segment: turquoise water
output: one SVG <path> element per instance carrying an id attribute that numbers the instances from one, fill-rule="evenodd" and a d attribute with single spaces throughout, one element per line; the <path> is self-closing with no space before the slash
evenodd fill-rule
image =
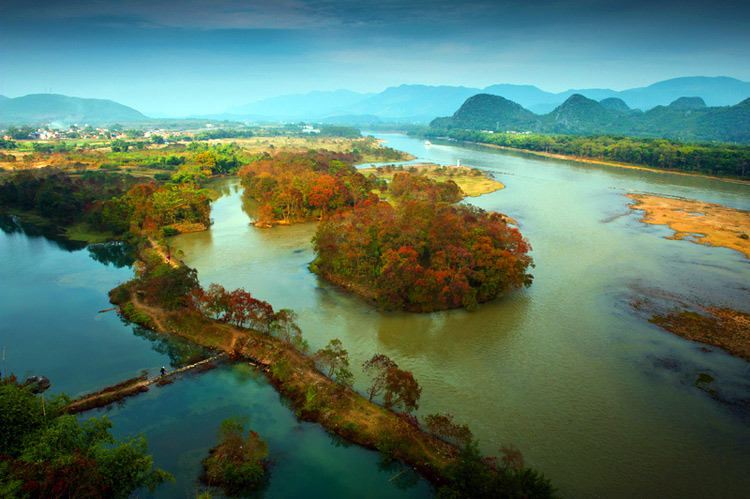
<path id="1" fill-rule="evenodd" d="M 123 323 L 114 312 L 97 313 L 111 306 L 106 292 L 133 276 L 130 268 L 101 264 L 108 254 L 121 265 L 120 252 L 96 247 L 85 249 L 24 232 L 21 226 L 4 217 L 0 223 L 0 345 L 4 349 L 3 376 L 13 372 L 20 377 L 45 374 L 53 382 L 48 394 L 65 393 L 73 396 L 94 391 L 139 374 L 144 368 L 154 377 L 162 365 L 180 366 L 186 359 L 206 352 L 182 342 Z M 160 486 L 155 497 L 172 498 L 195 497 L 202 461 L 216 442 L 218 428 L 223 418 L 249 414 L 252 428 L 268 442 L 273 463 L 265 497 L 348 497 L 359 494 L 369 497 L 429 497 L 430 484 L 409 472 L 390 482 L 403 468 L 381 466 L 379 454 L 346 443 L 310 423 L 300 422 L 262 375 L 244 365 L 224 365 L 203 374 L 187 375 L 183 379 L 103 410 L 86 412 L 81 418 L 106 415 L 114 422 L 114 435 L 146 434 L 156 465 L 174 474 L 177 483 Z"/>
<path id="2" fill-rule="evenodd" d="M 307 266 L 314 257 L 310 244 L 314 223 L 262 230 L 251 227 L 252 204 L 243 202 L 236 179 L 225 179 L 216 185 L 225 195 L 213 204 L 211 231 L 177 236 L 172 243 L 184 251 L 186 264 L 197 268 L 202 283 L 217 282 L 230 289 L 242 287 L 279 308 L 294 308 L 313 351 L 339 337 L 356 367 L 376 352 L 383 352 L 414 373 L 423 388 L 419 415 L 445 410 L 471 426 L 486 454 L 497 454 L 501 443 L 515 443 L 529 463 L 546 473 L 567 497 L 648 497 L 745 496 L 750 484 L 750 421 L 742 400 L 750 399 L 750 364 L 713 349 L 705 353 L 700 346 L 665 332 L 631 310 L 630 302 L 654 290 L 671 292 L 684 299 L 750 311 L 750 263 L 744 256 L 731 250 L 663 239 L 672 232 L 668 228 L 643 224 L 622 193 L 640 191 L 683 196 L 750 210 L 750 186 L 680 175 L 574 163 L 454 143 L 427 145 L 401 135 L 383 135 L 389 146 L 412 153 L 421 161 L 472 166 L 493 173 L 508 188 L 470 201 L 483 208 L 503 212 L 516 219 L 533 248 L 535 281 L 531 288 L 481 306 L 475 314 L 459 310 L 420 315 L 380 311 L 362 299 L 346 294 L 309 273 Z M 710 373 L 726 402 L 718 402 L 693 385 L 701 372 Z M 358 371 L 357 389 L 366 385 Z"/>

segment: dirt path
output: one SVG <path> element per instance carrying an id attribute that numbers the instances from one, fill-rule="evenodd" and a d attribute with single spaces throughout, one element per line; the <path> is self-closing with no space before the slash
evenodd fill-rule
<path id="1" fill-rule="evenodd" d="M 166 263 L 168 263 L 171 267 L 176 268 L 180 267 L 180 262 L 173 257 L 172 255 L 167 253 L 165 249 L 160 246 L 152 237 L 149 237 L 148 240 L 153 249 L 160 255 L 162 260 Z"/>
<path id="2" fill-rule="evenodd" d="M 457 448 L 408 423 L 397 413 L 371 402 L 356 392 L 340 385 L 320 372 L 311 358 L 277 337 L 217 322 L 205 317 L 164 310 L 146 305 L 132 294 L 131 301 L 136 310 L 150 316 L 155 327 L 165 332 L 180 335 L 200 345 L 221 348 L 225 353 L 244 356 L 251 364 L 264 371 L 278 391 L 290 399 L 303 419 L 318 422 L 324 427 L 350 441 L 369 448 L 377 448 L 384 439 L 393 439 L 397 444 L 396 455 L 430 479 L 441 481 L 443 468 L 457 455 Z"/>

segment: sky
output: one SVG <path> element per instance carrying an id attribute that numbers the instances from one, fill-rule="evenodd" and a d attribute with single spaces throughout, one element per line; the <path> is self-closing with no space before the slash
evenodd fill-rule
<path id="1" fill-rule="evenodd" d="M 16 97 L 32 93 L 52 93 L 114 100 L 148 114 L 178 115 L 220 113 L 228 108 L 283 94 L 343 89 L 375 93 L 400 84 L 455 85 L 482 88 L 497 83 L 530 84 L 554 93 L 573 88 L 607 88 L 622 90 L 680 76 L 728 76 L 750 82 L 750 2 L 674 0 L 652 1 L 535 0 L 507 1 L 381 0 L 374 2 L 347 0 L 72 0 L 1 0 L 0 5 L 0 95 Z"/>

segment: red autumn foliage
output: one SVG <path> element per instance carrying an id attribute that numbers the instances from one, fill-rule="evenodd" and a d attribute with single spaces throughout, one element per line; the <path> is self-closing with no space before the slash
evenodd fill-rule
<path id="1" fill-rule="evenodd" d="M 531 249 L 518 230 L 508 225 L 500 214 L 486 212 L 470 205 L 451 205 L 445 202 L 434 202 L 403 193 L 396 209 L 387 203 L 368 200 L 358 205 L 351 212 L 338 212 L 321 223 L 313 240 L 314 248 L 318 256 L 313 265 L 321 275 L 376 300 L 385 308 L 424 312 L 465 306 L 469 309 L 508 292 L 531 284 L 532 277 L 527 271 L 533 264 L 528 253 Z"/>

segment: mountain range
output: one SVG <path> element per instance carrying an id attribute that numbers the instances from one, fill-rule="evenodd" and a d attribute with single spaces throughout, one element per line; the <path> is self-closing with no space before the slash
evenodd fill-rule
<path id="1" fill-rule="evenodd" d="M 708 141 L 717 140 L 727 142 L 750 143 L 750 97 L 732 106 L 708 107 L 702 97 L 680 97 L 666 106 L 656 106 L 644 112 L 638 109 L 633 110 L 620 98 L 610 97 L 597 101 L 575 93 L 548 114 L 537 115 L 519 104 L 503 97 L 486 94 L 479 94 L 468 98 L 452 116 L 437 118 L 430 123 L 430 127 L 438 129 L 459 129 L 564 134 L 615 134 L 645 137 L 662 137 L 688 141 Z"/>
<path id="2" fill-rule="evenodd" d="M 501 84 L 480 88 L 457 86 L 404 85 L 388 88 L 380 93 L 358 93 L 346 90 L 286 95 L 265 99 L 230 109 L 223 115 L 211 115 L 216 118 L 224 117 L 295 121 L 300 120 L 318 121 L 322 120 L 355 123 L 368 123 L 373 115 L 384 121 L 409 122 L 427 122 L 438 116 L 450 114 L 468 98 L 478 94 L 498 95 L 515 102 L 537 114 L 548 113 L 566 101 L 570 96 L 578 94 L 597 101 L 609 98 L 617 98 L 626 103 L 629 108 L 647 110 L 660 105 L 666 105 L 683 96 L 700 96 L 708 106 L 724 106 L 737 104 L 750 96 L 750 83 L 727 77 L 708 77 L 698 76 L 678 78 L 658 82 L 648 86 L 618 91 L 607 89 L 573 89 L 558 93 L 546 92 L 532 85 Z"/>
<path id="3" fill-rule="evenodd" d="M 278 96 L 231 108 L 224 112 L 192 118 L 240 121 L 306 121 L 362 125 L 385 122 L 400 123 L 428 123 L 436 117 L 450 115 L 471 97 L 481 94 L 500 96 L 518 104 L 536 116 L 552 112 L 575 94 L 600 102 L 604 109 L 626 111 L 637 109 L 647 112 L 659 106 L 666 106 L 681 97 L 700 97 L 709 106 L 732 106 L 750 97 L 750 83 L 727 77 L 705 77 L 699 76 L 665 80 L 648 86 L 619 91 L 607 89 L 579 89 L 556 93 L 546 92 L 532 85 L 497 84 L 483 89 L 459 86 L 402 85 L 388 88 L 379 93 L 359 93 L 348 90 L 324 91 Z M 0 124 L 31 124 L 43 122 L 74 123 L 145 123 L 150 119 L 138 111 L 110 100 L 88 99 L 52 94 L 34 94 L 21 97 L 0 99 Z M 593 112 L 602 112 L 592 107 Z M 529 120 L 535 119 L 527 114 Z"/>

